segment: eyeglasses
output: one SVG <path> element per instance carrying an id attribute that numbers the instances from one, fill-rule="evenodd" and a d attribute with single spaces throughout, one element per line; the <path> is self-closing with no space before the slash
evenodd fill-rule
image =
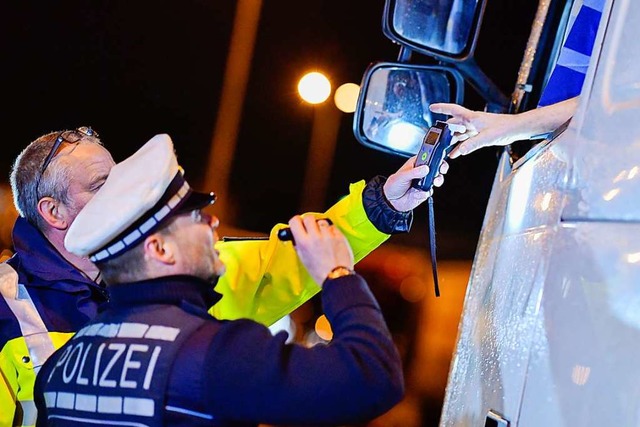
<path id="1" fill-rule="evenodd" d="M 37 180 L 36 191 L 39 190 L 40 182 L 47 168 L 54 158 L 63 143 L 68 143 L 73 144 L 87 137 L 92 137 L 99 138 L 99 134 L 90 127 L 81 127 L 74 130 L 71 130 L 60 132 L 56 138 L 49 153 L 45 159 L 42 166 Z"/>
<path id="2" fill-rule="evenodd" d="M 202 223 L 209 224 L 210 222 L 211 216 L 207 214 L 202 212 L 199 208 L 190 212 L 190 217 L 193 222 L 197 224 L 198 223 Z"/>

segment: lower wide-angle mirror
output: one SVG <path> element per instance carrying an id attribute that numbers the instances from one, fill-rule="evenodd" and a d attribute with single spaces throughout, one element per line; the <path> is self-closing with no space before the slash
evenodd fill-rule
<path id="1" fill-rule="evenodd" d="M 462 103 L 464 82 L 462 77 L 456 70 L 441 66 L 427 66 L 385 62 L 371 65 L 364 74 L 354 120 L 354 133 L 357 140 L 368 147 L 406 157 L 416 154 L 429 127 L 437 120 L 446 120 L 446 116 L 429 112 L 429 105 L 438 102 L 447 102 Z"/>

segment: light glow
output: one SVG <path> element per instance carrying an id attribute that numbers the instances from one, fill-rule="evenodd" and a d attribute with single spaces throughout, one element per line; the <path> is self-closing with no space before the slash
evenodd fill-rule
<path id="1" fill-rule="evenodd" d="M 629 263 L 635 263 L 633 264 L 640 262 L 640 252 L 636 252 L 634 253 L 630 253 L 626 255 L 627 261 Z"/>
<path id="2" fill-rule="evenodd" d="M 533 184 L 534 168 L 530 166 L 525 165 L 514 175 L 512 184 L 509 193 L 508 209 L 506 215 L 506 231 L 511 232 L 520 230 L 527 216 L 529 205 L 530 207 L 529 199 L 531 195 Z"/>
<path id="3" fill-rule="evenodd" d="M 400 293 L 403 298 L 407 301 L 415 303 L 420 301 L 426 296 L 427 284 L 419 277 L 415 275 L 411 275 L 402 281 L 400 287 Z"/>
<path id="4" fill-rule="evenodd" d="M 321 315 L 316 321 L 315 326 L 315 331 L 318 336 L 322 339 L 326 341 L 331 341 L 333 334 L 331 326 L 328 320 L 325 315 Z"/>
<path id="5" fill-rule="evenodd" d="M 552 193 L 548 192 L 544 194 L 541 204 L 541 207 L 542 211 L 547 211 L 549 208 L 551 203 L 552 197 Z"/>
<path id="6" fill-rule="evenodd" d="M 388 143 L 389 147 L 408 152 L 417 152 L 423 139 L 425 134 L 425 130 L 412 124 L 405 122 L 391 124 L 388 134 Z"/>
<path id="7" fill-rule="evenodd" d="M 351 83 L 346 83 L 337 88 L 334 97 L 334 101 L 337 108 L 342 111 L 346 113 L 352 113 L 355 111 L 360 90 L 359 84 Z"/>
<path id="8" fill-rule="evenodd" d="M 319 104 L 327 100 L 331 92 L 331 85 L 327 77 L 318 72 L 311 72 L 301 78 L 298 84 L 298 91 L 302 99 L 311 104 Z"/>
<path id="9" fill-rule="evenodd" d="M 620 182 L 621 181 L 626 178 L 627 174 L 627 172 L 626 170 L 622 170 L 614 179 L 613 182 L 616 183 Z"/>
<path id="10" fill-rule="evenodd" d="M 614 199 L 620 192 L 620 189 L 615 189 L 611 190 L 605 194 L 604 193 L 603 199 L 606 201 L 610 201 Z"/>

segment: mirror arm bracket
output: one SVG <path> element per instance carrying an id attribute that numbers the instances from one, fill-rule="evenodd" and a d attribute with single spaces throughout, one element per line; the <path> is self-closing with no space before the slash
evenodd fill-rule
<path id="1" fill-rule="evenodd" d="M 399 51 L 397 60 L 400 62 L 405 63 L 410 61 L 412 56 L 412 52 L 413 52 L 409 47 L 402 45 L 401 46 L 400 51 Z"/>
<path id="2" fill-rule="evenodd" d="M 469 58 L 468 60 L 453 64 L 461 73 L 469 84 L 487 101 L 487 111 L 499 113 L 507 112 L 509 108 L 510 100 L 482 70 L 477 64 L 473 58 Z"/>

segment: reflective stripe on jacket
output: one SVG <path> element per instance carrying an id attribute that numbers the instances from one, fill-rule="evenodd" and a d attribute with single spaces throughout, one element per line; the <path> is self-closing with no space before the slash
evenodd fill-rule
<path id="1" fill-rule="evenodd" d="M 74 333 L 97 313 L 98 307 L 106 301 L 105 291 L 72 267 L 53 247 L 40 232 L 20 217 L 16 222 L 13 235 L 15 254 L 10 260 L 0 265 L 0 375 L 0 426 L 30 426 L 35 424 L 35 406 L 33 402 L 33 389 L 36 375 L 40 367 L 55 349 L 63 345 Z"/>
<path id="2" fill-rule="evenodd" d="M 286 344 L 286 333 L 273 335 L 263 326 L 249 320 L 219 321 L 208 316 L 206 311 L 215 297 L 204 281 L 192 276 L 177 275 L 129 283 L 122 283 L 112 289 L 113 303 L 44 364 L 36 384 L 36 401 L 38 408 L 38 425 L 69 427 L 79 425 L 249 427 L 263 423 L 271 425 L 359 425 L 385 412 L 401 399 L 403 391 L 401 360 L 377 303 L 364 280 L 356 274 L 326 281 L 322 294 L 323 310 L 335 330 L 331 343 L 308 348 L 295 344 Z M 196 330 L 189 324 L 195 321 L 202 325 Z"/>

